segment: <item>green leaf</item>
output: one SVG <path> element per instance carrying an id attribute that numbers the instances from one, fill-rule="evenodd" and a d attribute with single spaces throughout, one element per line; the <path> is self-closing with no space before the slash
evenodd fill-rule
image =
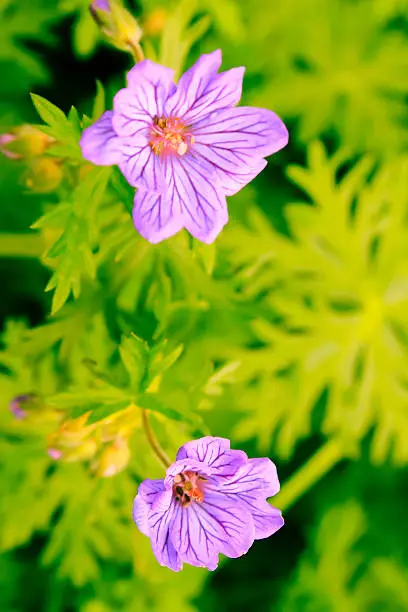
<path id="1" fill-rule="evenodd" d="M 37 94 L 31 93 L 31 98 L 36 109 L 38 113 L 45 123 L 52 127 L 57 126 L 60 124 L 65 124 L 67 120 L 63 112 L 57 107 L 53 104 Z"/>
<path id="2" fill-rule="evenodd" d="M 92 113 L 92 118 L 94 122 L 101 117 L 105 110 L 106 106 L 105 96 L 105 92 L 102 84 L 98 79 L 96 82 L 96 87 L 97 93 L 94 102 Z"/>
<path id="3" fill-rule="evenodd" d="M 122 361 L 127 371 L 129 378 L 129 385 L 133 392 L 138 392 L 142 381 L 146 373 L 148 353 L 148 347 L 146 343 L 135 335 L 131 335 L 130 337 L 123 337 L 119 350 Z"/>
<path id="4" fill-rule="evenodd" d="M 184 415 L 176 410 L 167 407 L 154 395 L 145 394 L 137 398 L 136 403 L 139 407 L 160 413 L 169 418 L 177 421 L 181 421 L 190 422 L 189 417 Z"/>

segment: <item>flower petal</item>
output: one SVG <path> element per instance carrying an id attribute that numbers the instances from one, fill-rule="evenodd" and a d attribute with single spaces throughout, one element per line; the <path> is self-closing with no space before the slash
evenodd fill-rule
<path id="1" fill-rule="evenodd" d="M 138 189 L 134 199 L 133 216 L 134 225 L 143 237 L 153 244 L 158 243 L 172 236 L 181 230 L 184 225 L 184 220 L 180 205 L 179 199 L 173 197 L 174 191 L 174 182 L 172 176 L 169 179 L 168 191 L 164 194 Z"/>
<path id="2" fill-rule="evenodd" d="M 284 524 L 284 520 L 280 511 L 272 506 L 266 501 L 255 501 L 250 505 L 248 499 L 248 509 L 250 510 L 253 520 L 255 528 L 255 540 L 262 539 L 269 537 L 279 530 Z"/>
<path id="3" fill-rule="evenodd" d="M 82 152 L 84 158 L 96 165 L 101 166 L 117 165 L 122 159 L 122 152 L 120 144 L 120 140 L 117 136 L 112 125 L 113 111 L 106 111 L 94 124 L 84 130 L 80 140 L 80 145 Z"/>
<path id="4" fill-rule="evenodd" d="M 218 184 L 217 176 L 214 172 L 209 174 L 192 155 L 187 155 L 182 158 L 170 158 L 169 162 L 173 169 L 173 192 L 171 196 L 181 210 L 184 218 L 184 227 L 195 237 L 201 241 L 208 244 L 213 242 L 228 220 L 228 213 L 225 196 L 221 188 Z"/>
<path id="5" fill-rule="evenodd" d="M 188 471 L 196 471 L 205 476 L 209 476 L 213 473 L 209 465 L 194 458 L 189 457 L 185 457 L 177 460 L 167 469 L 166 473 L 166 477 L 164 481 L 166 488 L 171 488 L 173 484 L 175 476 L 183 472 Z"/>
<path id="6" fill-rule="evenodd" d="M 150 511 L 150 506 L 142 499 L 140 495 L 137 495 L 134 500 L 133 505 L 132 513 L 133 519 L 139 529 L 144 535 L 149 536 L 148 515 L 149 509 Z"/>
<path id="7" fill-rule="evenodd" d="M 247 455 L 242 451 L 230 449 L 230 440 L 218 437 L 207 436 L 196 440 L 185 443 L 178 451 L 176 458 L 178 460 L 189 459 L 198 461 L 215 469 L 210 472 L 214 473 L 218 476 L 233 476 L 241 466 L 245 465 L 248 460 Z"/>
<path id="8" fill-rule="evenodd" d="M 169 531 L 175 518 L 175 503 L 172 497 L 172 491 L 168 490 L 161 494 L 155 501 L 149 513 L 148 518 L 149 533 L 153 551 L 160 565 L 166 566 L 175 571 L 180 571 L 182 568 L 182 561 L 170 538 Z"/>
<path id="9" fill-rule="evenodd" d="M 247 463 L 240 468 L 232 478 L 226 480 L 212 479 L 214 485 L 220 493 L 233 500 L 239 500 L 250 512 L 253 518 L 255 526 L 255 539 L 268 537 L 280 528 L 284 522 L 279 510 L 275 509 L 266 502 L 266 498 L 275 495 L 280 488 L 276 467 L 270 459 L 265 458 L 249 459 Z"/>
<path id="10" fill-rule="evenodd" d="M 142 135 L 135 135 L 134 137 L 121 138 L 122 161 L 118 164 L 121 171 L 131 186 L 160 192 L 164 191 L 165 187 L 164 171 L 160 157 L 153 152 L 146 137 Z"/>
<path id="11" fill-rule="evenodd" d="M 145 479 L 139 486 L 138 491 L 138 495 L 151 507 L 159 494 L 164 492 L 165 488 L 163 479 L 152 480 L 150 479 Z"/>
<path id="12" fill-rule="evenodd" d="M 128 74 L 128 87 L 119 91 L 114 98 L 114 108 L 113 125 L 117 134 L 121 136 L 131 136 L 135 134 L 147 134 L 153 118 L 157 115 L 161 116 L 164 111 L 164 107 L 168 97 L 175 91 L 175 86 L 172 80 L 175 71 L 154 63 L 149 60 L 144 60 L 136 65 Z"/>
<path id="13" fill-rule="evenodd" d="M 176 91 L 168 101 L 165 109 L 169 114 L 180 117 L 184 122 L 190 125 L 194 122 L 218 110 L 235 106 L 240 100 L 242 93 L 242 82 L 245 68 L 237 67 L 220 74 L 216 74 L 221 64 L 221 54 L 219 50 L 207 55 L 202 55 L 199 59 L 180 79 Z"/>
<path id="14" fill-rule="evenodd" d="M 252 167 L 245 166 L 237 167 L 235 171 L 229 171 L 219 168 L 217 173 L 218 173 L 220 179 L 220 183 L 226 195 L 231 196 L 237 193 L 257 176 L 267 165 L 267 161 L 262 158 Z"/>
<path id="15" fill-rule="evenodd" d="M 206 495 L 202 504 L 194 503 L 184 509 L 180 504 L 174 514 L 172 525 L 170 529 L 170 537 L 182 561 L 197 566 L 205 566 L 212 570 L 216 569 L 218 562 L 218 554 L 221 553 L 234 559 L 246 553 L 254 541 L 254 528 L 251 515 L 240 503 L 235 503 L 219 494 L 212 492 Z"/>
<path id="16" fill-rule="evenodd" d="M 138 489 L 138 493 L 134 500 L 133 507 L 133 519 L 141 532 L 145 535 L 149 537 L 148 515 L 149 511 L 157 496 L 164 491 L 164 483 L 163 479 L 159 480 L 151 480 L 147 479 L 140 484 Z"/>
<path id="17" fill-rule="evenodd" d="M 234 478 L 224 484 L 223 488 L 223 492 L 231 494 L 256 491 L 258 492 L 258 497 L 265 498 L 276 495 L 280 489 L 280 485 L 275 464 L 268 458 L 253 458 L 248 461 L 236 474 Z"/>
<path id="18" fill-rule="evenodd" d="M 238 166 L 245 164 L 251 165 L 260 158 L 273 154 L 285 146 L 288 141 L 288 135 L 287 128 L 278 116 L 270 110 L 248 107 L 240 107 L 231 109 L 224 109 L 198 122 L 194 126 L 193 133 L 196 141 L 194 149 L 213 163 L 226 170 L 233 171 Z"/>

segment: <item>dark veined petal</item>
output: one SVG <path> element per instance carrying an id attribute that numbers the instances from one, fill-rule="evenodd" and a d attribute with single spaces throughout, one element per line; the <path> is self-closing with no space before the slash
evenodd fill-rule
<path id="1" fill-rule="evenodd" d="M 178 553 L 170 537 L 170 532 L 176 513 L 175 502 L 172 498 L 172 491 L 168 490 L 158 496 L 149 512 L 148 519 L 149 533 L 153 551 L 160 565 L 166 566 L 175 571 L 180 571 L 182 568 L 182 562 Z"/>
<path id="2" fill-rule="evenodd" d="M 141 532 L 145 535 L 149 537 L 148 515 L 149 511 L 157 496 L 164 491 L 164 480 L 150 480 L 148 479 L 140 484 L 137 495 L 134 500 L 132 513 L 133 519 Z"/>
<path id="3" fill-rule="evenodd" d="M 206 243 L 212 243 L 228 220 L 228 214 L 225 196 L 221 187 L 217 184 L 218 180 L 215 172 L 211 177 L 194 158 L 186 156 L 182 158 L 168 158 L 164 166 L 166 191 L 162 195 L 139 188 L 134 201 L 133 218 L 135 226 L 142 235 L 152 243 L 157 243 L 173 235 L 185 227 L 193 236 Z"/>
<path id="4" fill-rule="evenodd" d="M 251 166 L 262 157 L 270 155 L 278 151 L 288 143 L 288 130 L 280 118 L 270 110 L 248 107 L 239 107 L 231 109 L 224 109 L 194 124 L 193 131 L 195 139 L 194 150 L 216 166 L 232 173 L 237 166 L 247 165 Z"/>
<path id="5" fill-rule="evenodd" d="M 166 477 L 164 481 L 167 488 L 171 487 L 173 483 L 174 476 L 183 472 L 188 471 L 195 471 L 199 472 L 205 476 L 209 476 L 212 472 L 209 465 L 205 462 L 200 461 L 195 458 L 189 457 L 182 457 L 184 458 L 178 459 L 167 469 L 166 473 Z"/>
<path id="6" fill-rule="evenodd" d="M 161 192 L 165 190 L 165 180 L 164 171 L 161 158 L 153 152 L 146 137 L 142 135 L 135 135 L 134 137 L 121 138 L 122 161 L 118 164 L 121 171 L 130 185 L 144 189 Z"/>
<path id="7" fill-rule="evenodd" d="M 252 516 L 255 528 L 255 539 L 263 539 L 269 537 L 278 531 L 284 524 L 284 520 L 280 511 L 272 506 L 266 501 L 254 500 L 250 502 L 249 497 L 246 501 Z"/>
<path id="8" fill-rule="evenodd" d="M 248 459 L 247 455 L 242 451 L 230 449 L 230 440 L 218 437 L 207 436 L 184 444 L 178 451 L 176 459 L 181 461 L 185 459 L 196 460 L 215 469 L 210 472 L 225 477 L 230 476 L 235 474 L 239 468 L 247 463 Z"/>
<path id="9" fill-rule="evenodd" d="M 167 99 L 175 90 L 175 85 L 172 80 L 174 74 L 173 70 L 159 65 L 149 60 L 144 60 L 136 65 L 128 74 L 128 87 L 119 91 L 114 98 L 114 108 L 113 125 L 117 134 L 121 136 L 132 136 L 136 134 L 147 134 L 153 118 L 157 115 L 161 117 Z"/>
<path id="10" fill-rule="evenodd" d="M 143 237 L 153 244 L 158 243 L 178 233 L 184 226 L 184 216 L 181 207 L 181 202 L 175 191 L 175 184 L 172 166 L 169 164 L 165 164 L 163 169 L 165 174 L 166 191 L 162 194 L 142 189 L 138 189 L 134 199 L 133 216 L 134 225 Z"/>
<path id="11" fill-rule="evenodd" d="M 184 226 L 194 237 L 207 244 L 212 243 L 218 235 L 228 220 L 228 213 L 225 196 L 221 188 L 217 183 L 217 175 L 208 173 L 193 156 L 187 155 L 181 158 L 173 158 L 169 159 L 173 170 L 173 183 L 170 197 L 177 203 L 182 211 L 184 220 Z"/>
<path id="12" fill-rule="evenodd" d="M 236 472 L 235 476 L 227 480 L 214 477 L 210 485 L 231 500 L 239 500 L 251 513 L 255 527 L 255 539 L 268 537 L 277 531 L 284 523 L 281 513 L 266 502 L 266 498 L 277 494 L 280 488 L 276 467 L 270 459 L 266 458 L 251 459 Z"/>
<path id="13" fill-rule="evenodd" d="M 245 507 L 238 503 L 234 503 L 228 498 L 213 492 L 209 492 L 201 504 L 194 503 L 183 509 L 180 504 L 174 513 L 170 530 L 171 540 L 182 561 L 197 566 L 205 566 L 212 571 L 218 566 L 218 554 L 221 553 L 234 559 L 246 553 L 254 541 L 254 528 L 251 515 Z"/>
<path id="14" fill-rule="evenodd" d="M 144 535 L 149 536 L 148 513 L 150 508 L 148 504 L 138 495 L 134 498 L 132 514 L 133 519 L 139 529 Z"/>
<path id="15" fill-rule="evenodd" d="M 82 152 L 84 158 L 96 165 L 101 166 L 108 166 L 118 164 L 122 158 L 121 142 L 113 128 L 112 123 L 113 111 L 106 111 L 94 124 L 84 130 L 80 140 L 80 145 Z"/>
<path id="16" fill-rule="evenodd" d="M 141 235 L 152 244 L 156 244 L 178 233 L 183 227 L 183 217 L 178 207 L 178 203 L 173 202 L 164 195 L 139 189 L 134 198 L 133 217 L 134 225 Z"/>
<path id="17" fill-rule="evenodd" d="M 267 161 L 262 158 L 251 167 L 247 166 L 237 167 L 235 171 L 228 171 L 220 168 L 217 170 L 220 180 L 220 184 L 226 195 L 231 196 L 237 193 L 257 176 L 267 165 Z"/>
<path id="18" fill-rule="evenodd" d="M 166 111 L 170 114 L 180 117 L 186 124 L 190 124 L 218 110 L 233 107 L 239 102 L 242 94 L 242 84 L 245 68 L 238 67 L 219 74 L 217 72 L 221 64 L 221 51 L 217 50 L 210 54 L 201 56 L 197 62 L 181 77 L 177 86 L 177 90 L 169 100 L 166 106 Z"/>

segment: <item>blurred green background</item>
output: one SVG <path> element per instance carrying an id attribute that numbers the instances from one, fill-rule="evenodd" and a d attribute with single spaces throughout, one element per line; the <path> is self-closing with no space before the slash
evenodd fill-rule
<path id="1" fill-rule="evenodd" d="M 224 69 L 245 64 L 243 103 L 274 109 L 289 127 L 290 144 L 271 159 L 265 172 L 229 202 L 230 222 L 214 245 L 200 245 L 183 234 L 154 247 L 137 236 L 128 213 L 133 195 L 114 170 L 94 170 L 82 162 L 77 143 L 82 128 L 109 106 L 133 59 L 103 41 L 84 0 L 0 0 L 0 134 L 13 134 L 20 124 L 48 124 L 42 132 L 56 139 L 56 146 L 22 159 L 0 154 L 0 327 L 0 472 L 0 611 L 8 612 L 208 611 L 311 612 L 401 612 L 408 609 L 407 465 L 408 459 L 408 213 L 407 97 L 408 89 L 407 0 L 180 0 L 168 3 L 146 0 L 126 5 L 145 30 L 142 42 L 146 55 L 183 72 L 201 53 L 222 48 Z M 162 470 L 149 449 L 141 423 L 139 407 L 151 410 L 152 425 L 171 458 L 181 443 L 204 433 L 226 436 L 251 456 L 269 456 L 276 462 L 283 489 L 273 504 L 282 509 L 287 525 L 269 540 L 256 542 L 244 558 L 223 561 L 215 574 L 189 566 L 179 575 L 159 566 L 131 519 L 132 500 L 142 479 L 162 477 Z M 9 409 L 10 400 L 25 393 L 25 418 L 17 420 Z M 47 98 L 54 107 L 37 98 L 38 117 L 28 92 Z M 60 460 L 51 460 L 46 448 L 62 448 Z"/>

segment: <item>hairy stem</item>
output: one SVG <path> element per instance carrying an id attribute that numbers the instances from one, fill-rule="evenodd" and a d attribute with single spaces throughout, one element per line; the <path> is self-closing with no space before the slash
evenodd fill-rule
<path id="1" fill-rule="evenodd" d="M 30 257 L 39 258 L 43 255 L 45 247 L 43 237 L 39 234 L 17 234 L 0 233 L 0 257 Z"/>
<path id="2" fill-rule="evenodd" d="M 151 427 L 149 420 L 147 411 L 144 409 L 142 409 L 142 419 L 147 438 L 151 447 L 161 463 L 163 464 L 166 469 L 171 465 L 171 461 L 167 455 L 161 447 Z"/>
<path id="3" fill-rule="evenodd" d="M 338 439 L 328 441 L 293 475 L 289 479 L 284 485 L 280 493 L 271 500 L 273 505 L 284 511 L 288 510 L 296 501 L 312 487 L 342 459 L 346 456 L 344 448 L 344 443 Z"/>

